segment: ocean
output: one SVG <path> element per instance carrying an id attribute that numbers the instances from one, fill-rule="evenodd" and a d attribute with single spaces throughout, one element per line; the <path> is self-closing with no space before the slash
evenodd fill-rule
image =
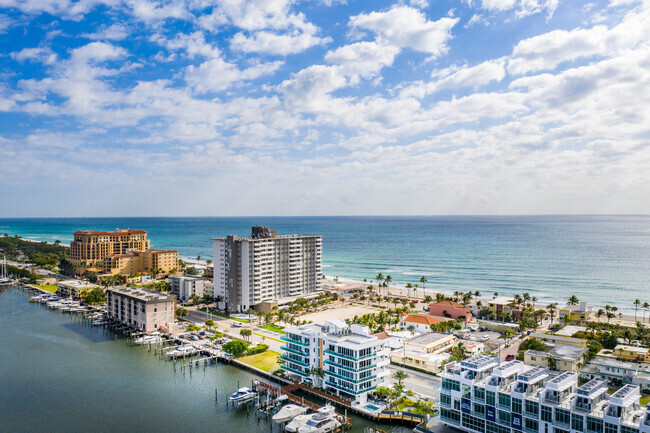
<path id="1" fill-rule="evenodd" d="M 650 302 L 650 216 L 471 216 L 387 217 L 252 217 L 230 218 L 205 217 L 185 218 L 90 218 L 0 219 L 0 234 L 18 235 L 36 240 L 71 242 L 75 230 L 95 229 L 135 228 L 147 230 L 153 248 L 178 249 L 182 258 L 212 258 L 211 238 L 231 235 L 248 236 L 252 225 L 266 225 L 280 234 L 319 234 L 323 236 L 323 272 L 327 275 L 355 281 L 373 280 L 379 272 L 391 276 L 395 285 L 418 284 L 422 275 L 427 279 L 426 290 L 430 292 L 479 291 L 486 297 L 496 292 L 503 295 L 527 292 L 542 302 L 558 301 L 564 303 L 571 294 L 597 307 L 616 305 L 620 311 L 632 313 L 634 299 Z"/>

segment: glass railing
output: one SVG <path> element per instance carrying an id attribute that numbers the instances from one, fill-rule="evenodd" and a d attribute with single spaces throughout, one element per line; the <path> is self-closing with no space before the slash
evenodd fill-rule
<path id="1" fill-rule="evenodd" d="M 350 388 L 345 387 L 339 384 L 334 383 L 332 382 L 326 381 L 325 383 L 328 387 L 332 387 L 343 391 L 347 393 L 354 394 L 361 394 L 365 392 L 372 390 L 370 389 L 362 391 L 356 391 Z"/>
<path id="2" fill-rule="evenodd" d="M 289 357 L 285 355 L 281 355 L 280 359 L 282 359 L 286 361 L 296 363 L 302 365 L 306 367 L 309 367 L 310 365 L 309 363 L 304 361 L 305 360 L 299 360 L 292 358 Z"/>
<path id="3" fill-rule="evenodd" d="M 332 355 L 351 360 L 356 361 L 358 361 L 370 358 L 375 356 L 376 354 L 377 353 L 372 353 L 368 355 L 357 357 L 346 355 L 333 351 L 327 350 L 327 348 L 324 352 Z"/>
<path id="4" fill-rule="evenodd" d="M 281 368 L 288 371 L 293 372 L 305 377 L 308 375 L 303 371 L 289 366 L 285 363 Z"/>
<path id="5" fill-rule="evenodd" d="M 309 344 L 304 342 L 292 339 L 285 336 L 281 336 L 280 340 L 287 342 L 287 343 L 291 343 L 301 345 L 305 347 L 309 347 Z"/>
<path id="6" fill-rule="evenodd" d="M 335 366 L 349 371 L 356 372 L 360 372 L 368 370 L 377 367 L 374 365 L 369 365 L 364 367 L 360 367 L 358 368 L 346 366 L 335 362 L 328 359 L 327 359 L 323 362 L 326 364 Z"/>
<path id="7" fill-rule="evenodd" d="M 328 375 L 334 376 L 339 378 L 350 382 L 359 383 L 367 381 L 376 378 L 376 376 L 370 376 L 359 379 L 356 379 L 341 375 L 337 373 L 328 370 L 324 372 Z"/>
<path id="8" fill-rule="evenodd" d="M 285 345 L 280 347 L 281 349 L 301 356 L 308 356 L 308 354 L 300 350 L 292 348 L 292 347 Z"/>

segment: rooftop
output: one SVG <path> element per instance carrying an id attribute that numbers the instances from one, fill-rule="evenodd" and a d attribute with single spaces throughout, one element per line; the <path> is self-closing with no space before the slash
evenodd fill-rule
<path id="1" fill-rule="evenodd" d="M 472 357 L 461 362 L 461 366 L 469 369 L 478 371 L 486 369 L 491 367 L 495 367 L 499 365 L 499 361 L 498 357 L 490 355 L 484 354 L 479 354 L 479 355 Z"/>
<path id="2" fill-rule="evenodd" d="M 578 395 L 583 396 L 590 397 L 607 391 L 608 387 L 607 382 L 603 379 L 598 378 L 594 378 L 578 388 L 577 393 Z"/>
<path id="3" fill-rule="evenodd" d="M 403 322 L 430 325 L 442 322 L 442 321 L 429 315 L 406 315 L 402 320 Z"/>
<path id="4" fill-rule="evenodd" d="M 548 376 L 548 371 L 546 367 L 537 366 L 522 373 L 518 375 L 518 381 L 525 383 L 535 383 L 544 378 Z"/>
<path id="5" fill-rule="evenodd" d="M 173 296 L 157 292 L 154 292 L 138 288 L 132 288 L 129 287 L 125 288 L 109 288 L 107 292 L 113 292 L 120 295 L 125 295 L 142 301 L 149 302 L 162 302 L 171 301 L 175 298 Z"/>
<path id="6" fill-rule="evenodd" d="M 455 308 L 461 308 L 466 309 L 468 308 L 464 305 L 454 301 L 449 300 L 445 300 L 443 301 L 432 303 L 432 305 L 446 305 L 451 306 Z"/>
<path id="7" fill-rule="evenodd" d="M 84 287 L 100 287 L 96 284 L 94 284 L 86 281 L 78 280 L 63 280 L 65 281 L 60 281 L 56 284 L 67 285 L 65 286 Z"/>
<path id="8" fill-rule="evenodd" d="M 143 230 L 134 230 L 128 229 L 124 230 L 116 229 L 116 231 L 94 231 L 86 230 L 78 231 L 74 232 L 74 235 L 114 235 L 143 234 L 147 234 L 147 231 Z"/>
<path id="9" fill-rule="evenodd" d="M 646 370 L 647 366 L 637 363 L 622 361 L 605 357 L 597 356 L 589 363 L 591 364 L 608 367 L 613 367 L 621 369 L 634 370 Z"/>
<path id="10" fill-rule="evenodd" d="M 488 300 L 488 304 L 501 305 L 508 305 L 512 303 L 513 302 L 513 298 L 508 297 L 504 296 L 499 296 L 494 299 L 492 299 Z"/>
<path id="11" fill-rule="evenodd" d="M 548 351 L 548 355 L 561 360 L 574 362 L 579 360 L 588 350 L 587 348 L 578 346 L 564 345 L 558 345 Z"/>
<path id="12" fill-rule="evenodd" d="M 578 332 L 585 332 L 587 328 L 583 326 L 568 325 L 561 329 L 556 332 L 555 331 L 555 335 L 561 336 L 570 337 Z"/>
<path id="13" fill-rule="evenodd" d="M 633 352 L 641 354 L 647 354 L 649 350 L 648 348 L 640 347 L 637 346 L 621 345 L 620 344 L 615 347 L 615 351 L 626 351 Z"/>
<path id="14" fill-rule="evenodd" d="M 424 345 L 428 345 L 440 341 L 450 339 L 455 339 L 454 335 L 431 332 L 432 333 L 427 333 L 414 338 L 408 341 L 408 344 Z"/>

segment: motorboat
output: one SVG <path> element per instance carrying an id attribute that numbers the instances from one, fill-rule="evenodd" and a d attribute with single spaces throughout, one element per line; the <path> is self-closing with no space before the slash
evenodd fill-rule
<path id="1" fill-rule="evenodd" d="M 255 397 L 256 393 L 249 388 L 245 387 L 239 389 L 228 398 L 232 402 L 239 402 L 246 401 Z"/>
<path id="2" fill-rule="evenodd" d="M 158 332 L 153 332 L 153 333 L 146 335 L 143 336 L 134 340 L 135 345 L 136 344 L 157 344 L 161 342 L 162 340 L 161 334 Z"/>
<path id="3" fill-rule="evenodd" d="M 299 428 L 298 433 L 325 433 L 335 431 L 341 424 L 336 418 L 337 415 L 334 407 L 330 405 L 326 405 L 318 410 L 303 426 Z"/>
<path id="4" fill-rule="evenodd" d="M 294 404 L 287 404 L 280 409 L 272 418 L 274 422 L 279 423 L 283 423 L 291 420 L 297 416 L 305 414 L 307 410 L 307 408 Z"/>
<path id="5" fill-rule="evenodd" d="M 169 357 L 175 358 L 179 357 L 188 356 L 195 354 L 198 350 L 192 346 L 187 345 L 185 346 L 180 346 L 173 350 L 166 354 Z"/>
<path id="6" fill-rule="evenodd" d="M 297 433 L 302 426 L 303 426 L 312 418 L 313 414 L 306 414 L 304 415 L 299 415 L 294 418 L 285 427 L 285 431 L 292 433 Z"/>

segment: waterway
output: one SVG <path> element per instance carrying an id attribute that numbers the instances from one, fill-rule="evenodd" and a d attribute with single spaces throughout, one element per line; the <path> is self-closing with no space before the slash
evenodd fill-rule
<path id="1" fill-rule="evenodd" d="M 241 386 L 249 385 L 256 376 L 235 367 L 221 363 L 187 370 L 184 375 L 179 367 L 174 371 L 173 362 L 161 360 L 152 352 L 130 344 L 123 338 L 116 338 L 112 332 L 99 327 L 92 327 L 74 316 L 50 310 L 39 304 L 29 304 L 27 294 L 16 288 L 0 294 L 0 432 L 189 432 L 260 433 L 281 430 L 263 417 L 259 420 L 254 410 L 234 409 L 226 404 L 227 396 Z M 352 433 L 362 432 L 364 427 L 377 425 L 367 420 L 353 415 Z M 406 432 L 411 430 L 383 426 L 388 432 Z M 215 388 L 220 397 L 215 404 Z"/>

